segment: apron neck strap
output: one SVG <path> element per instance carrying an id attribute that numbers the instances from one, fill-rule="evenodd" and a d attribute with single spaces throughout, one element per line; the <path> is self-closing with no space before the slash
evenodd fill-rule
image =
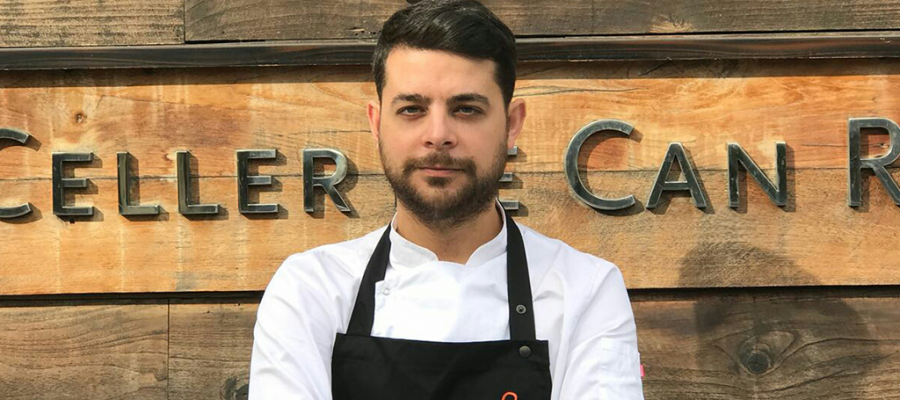
<path id="1" fill-rule="evenodd" d="M 348 326 L 347 334 L 358 336 L 370 336 L 374 322 L 374 308 L 375 285 L 378 282 L 384 280 L 387 266 L 389 262 L 389 257 L 391 246 L 390 237 L 391 225 L 389 224 L 380 239 L 369 261 L 362 279 L 360 285 L 355 303 Z"/>
<path id="2" fill-rule="evenodd" d="M 534 313 L 531 288 L 526 255 L 522 236 L 515 222 L 507 212 L 506 216 L 507 236 L 507 284 L 509 304 L 509 314 L 510 336 L 511 340 L 519 340 L 532 341 L 536 340 Z"/>
<path id="3" fill-rule="evenodd" d="M 527 262 L 523 240 L 520 231 L 508 213 L 506 217 L 507 237 L 507 283 L 509 303 L 510 340 L 525 341 L 536 341 L 533 305 Z M 374 321 L 375 283 L 384 280 L 389 258 L 391 245 L 390 238 L 391 227 L 389 224 L 380 239 L 370 259 L 361 282 L 346 334 L 360 336 L 370 336 Z"/>

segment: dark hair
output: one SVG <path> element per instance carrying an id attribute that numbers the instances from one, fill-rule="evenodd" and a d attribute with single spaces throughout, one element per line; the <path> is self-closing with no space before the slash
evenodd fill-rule
<path id="1" fill-rule="evenodd" d="M 445 51 L 473 59 L 489 59 L 495 62 L 495 80 L 500 88 L 506 106 L 511 100 L 515 86 L 517 57 L 514 36 L 510 29 L 495 15 L 478 1 L 472 0 L 424 0 L 416 3 L 394 13 L 384 24 L 377 43 L 373 59 L 373 72 L 379 99 L 381 99 L 385 80 L 385 65 L 389 53 L 395 46 L 406 46 L 417 49 Z"/>

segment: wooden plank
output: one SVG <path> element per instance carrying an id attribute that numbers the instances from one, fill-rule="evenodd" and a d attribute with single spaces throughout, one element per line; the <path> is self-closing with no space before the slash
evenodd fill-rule
<path id="1" fill-rule="evenodd" d="M 709 34 L 679 35 L 522 38 L 517 39 L 518 60 L 523 63 L 559 61 L 705 60 L 716 59 L 793 59 L 896 58 L 900 53 L 900 36 L 895 31 L 845 32 L 822 32 L 750 34 Z M 0 71 L 29 70 L 141 68 L 254 67 L 261 66 L 370 65 L 375 44 L 374 40 L 307 40 L 303 41 L 275 41 L 240 43 L 220 43 L 177 45 L 83 47 L 0 48 Z"/>
<path id="2" fill-rule="evenodd" d="M 638 330 L 639 346 L 646 375 L 643 381 L 646 399 L 688 400 L 697 398 L 722 400 L 813 399 L 896 399 L 900 383 L 900 360 L 897 356 L 900 351 L 900 302 L 895 289 L 854 291 L 849 296 L 843 291 L 784 291 L 721 295 L 715 292 L 697 296 L 690 294 L 671 300 L 644 300 L 640 294 L 632 296 Z"/>
<path id="3" fill-rule="evenodd" d="M 900 216 L 878 181 L 871 177 L 864 205 L 857 209 L 846 206 L 846 172 L 834 170 L 802 170 L 789 174 L 789 205 L 783 209 L 774 206 L 751 179 L 745 190 L 749 199 L 737 210 L 727 208 L 726 175 L 722 170 L 700 173 L 711 206 L 705 211 L 697 210 L 687 196 L 665 195 L 660 206 L 652 211 L 643 209 L 655 172 L 598 172 L 587 175 L 588 184 L 601 196 L 614 197 L 635 194 L 639 204 L 621 212 L 601 213 L 592 210 L 571 196 L 563 173 L 516 173 L 516 181 L 501 189 L 501 198 L 521 200 L 522 208 L 516 215 L 519 221 L 551 237 L 559 238 L 580 250 L 604 257 L 620 266 L 630 288 L 784 286 L 825 285 L 879 285 L 900 283 L 900 273 L 895 265 L 900 253 L 895 243 Z M 354 238 L 386 224 L 393 214 L 393 196 L 381 176 L 352 177 L 340 186 L 354 212 L 345 216 L 318 190 L 317 212 L 311 215 L 302 211 L 302 176 L 283 176 L 274 191 L 259 194 L 260 201 L 281 203 L 282 212 L 271 219 L 252 218 L 237 213 L 237 188 L 233 178 L 206 178 L 199 181 L 199 201 L 223 204 L 225 212 L 218 217 L 189 219 L 177 213 L 176 183 L 172 178 L 141 180 L 142 204 L 160 204 L 165 212 L 157 218 L 126 218 L 117 214 L 116 181 L 95 179 L 89 192 L 72 190 L 75 204 L 96 206 L 96 214 L 91 220 L 64 220 L 52 215 L 49 181 L 0 182 L 0 192 L 9 198 L 30 201 L 37 211 L 26 218 L 0 223 L 3 264 L 0 268 L 0 294 L 227 291 L 262 290 L 277 267 L 288 255 L 320 245 Z M 679 271 L 704 269 L 683 278 Z M 895 170 L 894 179 L 900 179 L 900 170 Z"/>
<path id="4" fill-rule="evenodd" d="M 0 182 L 0 192 L 13 198 L 29 199 L 36 212 L 12 223 L 0 222 L 0 237 L 4 237 L 3 256 L 9 256 L 0 268 L 0 294 L 18 294 L 261 290 L 277 267 L 286 256 L 299 250 L 364 234 L 389 221 L 393 213 L 393 201 L 387 183 L 375 177 L 350 177 L 338 187 L 347 192 L 347 199 L 354 211 L 348 215 L 340 213 L 320 190 L 316 213 L 308 214 L 303 211 L 302 178 L 298 176 L 279 177 L 274 192 L 259 193 L 260 202 L 280 202 L 282 211 L 273 218 L 246 216 L 238 212 L 235 178 L 212 178 L 199 180 L 199 202 L 223 204 L 223 214 L 209 218 L 198 217 L 190 219 L 178 213 L 176 181 L 168 178 L 141 180 L 141 203 L 161 205 L 163 212 L 158 218 L 128 218 L 118 215 L 116 180 L 93 180 L 91 189 L 73 194 L 75 204 L 94 204 L 96 214 L 89 220 L 63 220 L 53 215 L 47 182 Z M 41 252 L 25 251 L 37 247 Z"/>
<path id="5" fill-rule="evenodd" d="M 221 399 L 234 400 L 247 399 L 248 394 L 249 364 L 253 339 L 252 334 L 259 298 L 233 299 L 211 302 L 207 299 L 195 299 L 173 300 L 170 309 L 169 364 L 168 400 Z"/>
<path id="6" fill-rule="evenodd" d="M 511 168 L 517 172 L 562 172 L 565 149 L 575 132 L 593 120 L 614 118 L 631 123 L 636 130 L 631 139 L 603 133 L 586 144 L 580 163 L 590 170 L 623 171 L 657 171 L 670 141 L 683 142 L 699 170 L 724 170 L 727 164 L 726 143 L 740 143 L 761 166 L 773 166 L 775 141 L 785 141 L 791 149 L 790 169 L 845 169 L 847 165 L 847 120 L 853 117 L 886 117 L 900 122 L 900 60 L 844 60 L 827 62 L 770 61 L 591 64 L 537 64 L 522 68 L 517 95 L 525 100 L 529 111 L 524 131 L 517 143 L 522 152 Z M 276 148 L 284 156 L 269 170 L 276 175 L 292 175 L 301 172 L 301 150 L 310 147 L 332 147 L 343 151 L 352 162 L 351 174 L 380 174 L 382 170 L 365 115 L 365 104 L 376 97 L 368 69 L 359 67 L 156 71 L 10 73 L 0 74 L 0 125 L 28 131 L 35 137 L 31 147 L 3 147 L 0 163 L 0 179 L 49 178 L 52 151 L 90 151 L 103 161 L 78 171 L 82 176 L 112 178 L 116 173 L 115 152 L 130 151 L 139 161 L 139 174 L 151 177 L 174 177 L 176 150 L 192 150 L 204 176 L 235 176 L 235 151 L 244 148 Z M 887 135 L 872 135 L 863 153 L 883 154 Z"/>
<path id="7" fill-rule="evenodd" d="M 184 42 L 184 13 L 182 1 L 176 0 L 143 1 L 139 0 L 73 0 L 29 1 L 14 0 L 0 2 L 0 47 L 89 46 L 179 44 Z"/>
<path id="8" fill-rule="evenodd" d="M 854 1 L 850 7 L 845 0 L 818 0 L 799 3 L 788 0 L 737 1 L 685 0 L 660 2 L 648 7 L 646 2 L 630 0 L 611 3 L 598 0 L 581 0 L 562 3 L 547 0 L 524 2 L 504 0 L 485 0 L 485 4 L 519 36 L 581 36 L 592 35 L 790 31 L 808 31 L 882 29 L 896 29 L 900 20 L 900 1 Z M 186 0 L 185 5 L 185 35 L 187 41 L 302 39 L 353 39 L 377 37 L 384 21 L 393 13 L 408 4 L 400 0 L 371 1 L 361 6 L 359 2 L 342 1 L 325 4 L 308 0 L 227 0 Z"/>
<path id="9" fill-rule="evenodd" d="M 3 389 L 3 398 L 12 400 L 61 399 L 167 399 L 167 303 L 156 300 L 139 301 L 68 301 L 0 302 L 0 354 L 4 355 L 0 367 L 0 385 Z"/>
<path id="10" fill-rule="evenodd" d="M 0 223 L 4 264 L 0 269 L 0 294 L 23 294 L 261 290 L 276 267 L 287 255 L 326 243 L 349 239 L 373 230 L 391 218 L 393 202 L 364 118 L 364 103 L 375 96 L 366 68 L 331 69 L 315 67 L 237 70 L 84 72 L 16 73 L 0 75 L 0 125 L 31 131 L 35 139 L 26 147 L 3 147 L 0 159 L 0 207 L 32 202 L 37 211 L 29 217 Z M 602 64 L 535 64 L 523 69 L 519 94 L 529 103 L 529 115 L 518 155 L 507 168 L 518 177 L 501 195 L 523 201 L 521 221 L 580 249 L 607 258 L 621 266 L 631 288 L 775 286 L 779 285 L 880 285 L 900 282 L 892 261 L 897 214 L 877 179 L 869 182 L 868 203 L 859 209 L 846 207 L 846 118 L 878 115 L 900 121 L 896 105 L 900 60 L 825 62 L 764 61 Z M 725 143 L 736 140 L 765 168 L 771 168 L 775 141 L 787 141 L 792 203 L 783 211 L 774 207 L 753 182 L 746 185 L 751 199 L 736 212 L 726 208 Z M 598 118 L 617 118 L 635 124 L 634 139 L 598 136 L 586 145 L 579 163 L 590 172 L 589 184 L 606 197 L 635 194 L 641 204 L 621 213 L 595 213 L 570 196 L 562 170 L 562 154 L 574 131 Z M 348 217 L 336 211 L 330 201 L 319 201 L 321 211 L 311 216 L 302 211 L 301 150 L 310 147 L 336 147 L 350 157 L 350 175 L 342 186 L 355 212 Z M 706 213 L 694 209 L 687 198 L 676 197 L 651 213 L 642 207 L 669 141 L 684 142 L 700 172 L 713 205 Z M 280 202 L 285 209 L 274 219 L 249 218 L 237 213 L 234 151 L 243 148 L 278 148 L 282 158 L 258 167 L 259 173 L 275 175 L 281 185 L 260 195 L 262 202 Z M 89 221 L 59 219 L 51 214 L 50 153 L 57 151 L 93 151 L 99 160 L 72 173 L 93 180 L 88 192 L 72 190 L 75 203 L 96 205 L 98 214 Z M 197 160 L 201 202 L 222 203 L 227 211 L 217 219 L 188 219 L 177 213 L 174 152 L 191 149 Z M 130 151 L 138 160 L 141 203 L 160 203 L 166 212 L 158 218 L 129 220 L 116 214 L 115 152 Z M 879 154 L 887 149 L 884 135 L 870 136 L 864 153 Z M 681 281 L 678 270 L 694 264 L 706 265 L 711 271 Z M 781 271 L 789 262 L 810 273 L 815 280 Z M 828 243 L 811 252 L 810 243 Z"/>
<path id="11" fill-rule="evenodd" d="M 679 292 L 635 291 L 630 292 L 638 330 L 639 348 L 646 375 L 643 382 L 646 399 L 715 399 L 719 400 L 784 399 L 894 399 L 900 383 L 897 379 L 900 368 L 900 300 L 896 296 L 896 288 L 793 289 L 762 290 Z M 249 357 L 257 303 L 249 298 L 249 303 L 227 304 L 172 304 L 172 320 L 170 398 L 238 398 L 246 389 L 249 362 L 237 362 L 242 357 Z M 175 336 L 176 329 L 185 332 Z"/>

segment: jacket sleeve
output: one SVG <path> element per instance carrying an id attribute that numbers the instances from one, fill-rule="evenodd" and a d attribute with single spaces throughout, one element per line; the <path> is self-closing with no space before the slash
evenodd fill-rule
<path id="1" fill-rule="evenodd" d="M 600 272 L 595 276 L 590 296 L 581 314 L 573 317 L 578 318 L 570 343 L 560 395 L 560 399 L 575 400 L 643 400 L 640 360 L 637 344 L 636 328 L 632 310 L 622 275 L 614 265 L 605 261 L 596 259 Z"/>
<path id="2" fill-rule="evenodd" d="M 328 400 L 332 399 L 330 372 L 331 352 L 339 322 L 333 299 L 329 296 L 321 263 L 311 255 L 303 254 L 289 257 L 273 276 L 259 305 L 255 327 L 250 369 L 249 400 L 301 400 Z"/>

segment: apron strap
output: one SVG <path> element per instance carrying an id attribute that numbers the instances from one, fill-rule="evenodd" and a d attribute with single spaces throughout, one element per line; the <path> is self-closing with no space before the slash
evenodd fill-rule
<path id="1" fill-rule="evenodd" d="M 508 213 L 506 217 L 507 237 L 507 283 L 509 303 L 510 340 L 531 341 L 536 340 L 532 295 L 524 245 L 520 231 Z M 347 335 L 370 336 L 374 321 L 374 313 L 375 283 L 384 280 L 389 259 L 391 244 L 390 239 L 391 225 L 387 226 L 369 261 L 362 279 L 347 330 Z"/>
<path id="2" fill-rule="evenodd" d="M 389 263 L 389 257 L 391 245 L 390 238 L 391 226 L 389 224 L 377 245 L 369 261 L 362 279 L 349 323 L 347 334 L 359 336 L 370 336 L 374 321 L 374 312 L 375 284 L 380 281 L 384 280 L 386 272 L 386 268 Z"/>
<path id="3" fill-rule="evenodd" d="M 509 305 L 510 340 L 532 341 L 536 340 L 534 313 L 531 288 L 526 255 L 522 236 L 516 224 L 508 213 L 506 213 L 507 241 L 507 282 Z"/>

